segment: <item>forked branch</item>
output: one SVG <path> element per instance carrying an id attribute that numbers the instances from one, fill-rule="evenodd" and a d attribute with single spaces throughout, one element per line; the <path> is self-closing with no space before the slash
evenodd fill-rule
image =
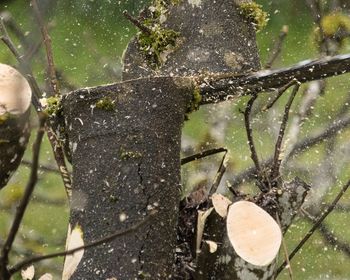
<path id="1" fill-rule="evenodd" d="M 45 124 L 46 118 L 44 114 L 39 114 L 39 121 L 40 125 L 37 134 L 36 139 L 33 145 L 33 155 L 31 173 L 22 198 L 18 206 L 10 231 L 4 244 L 1 250 L 0 259 L 0 275 L 7 278 L 8 272 L 7 268 L 9 259 L 9 254 L 18 231 L 24 215 L 35 187 L 38 177 L 39 157 L 41 144 L 45 130 Z"/>

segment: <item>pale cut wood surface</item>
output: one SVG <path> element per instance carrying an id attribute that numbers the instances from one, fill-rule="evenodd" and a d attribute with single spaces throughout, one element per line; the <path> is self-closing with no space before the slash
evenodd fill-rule
<path id="1" fill-rule="evenodd" d="M 22 114 L 26 112 L 30 105 L 31 99 L 31 89 L 26 79 L 15 69 L 8 65 L 0 63 L 0 115 L 7 113 L 11 114 L 16 115 Z"/>
<path id="2" fill-rule="evenodd" d="M 254 265 L 261 266 L 265 266 L 271 263 L 275 258 L 278 253 L 282 239 L 281 229 L 273 218 L 264 210 L 252 202 L 244 201 L 240 201 L 230 205 L 227 220 L 227 230 L 229 239 L 234 249 L 239 256 L 246 261 Z"/>

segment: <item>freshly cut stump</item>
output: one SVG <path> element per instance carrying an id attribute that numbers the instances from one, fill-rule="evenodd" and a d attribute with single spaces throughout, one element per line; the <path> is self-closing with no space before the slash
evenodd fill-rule
<path id="1" fill-rule="evenodd" d="M 282 239 L 281 229 L 273 218 L 264 210 L 252 202 L 244 201 L 240 201 L 230 205 L 227 220 L 227 230 L 229 239 L 235 251 L 241 258 L 250 263 L 257 266 L 265 266 L 270 264 L 275 258 L 278 253 Z"/>

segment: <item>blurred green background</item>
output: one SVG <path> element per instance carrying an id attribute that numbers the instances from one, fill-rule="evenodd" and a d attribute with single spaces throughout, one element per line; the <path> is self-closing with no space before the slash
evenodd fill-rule
<path id="1" fill-rule="evenodd" d="M 136 29 L 121 16 L 124 9 L 134 14 L 149 1 L 71 0 L 41 0 L 40 3 L 46 15 L 52 40 L 55 63 L 58 70 L 63 73 L 65 80 L 69 85 L 65 89 L 77 88 L 115 82 L 120 79 L 122 54 L 130 38 L 136 34 Z M 69 211 L 64 189 L 60 177 L 55 173 L 41 171 L 39 182 L 20 229 L 11 258 L 12 263 L 34 254 L 56 252 L 64 249 Z M 287 66 L 309 58 L 314 59 L 319 56 L 317 47 L 313 40 L 314 24 L 308 8 L 303 0 L 263 0 L 259 1 L 270 15 L 270 19 L 266 28 L 256 34 L 263 65 L 283 25 L 289 25 L 289 33 L 284 43 L 281 56 L 273 67 Z M 186 122 L 183 132 L 188 147 L 183 150 L 197 152 L 201 149 L 225 145 L 230 151 L 229 174 L 236 174 L 251 165 L 242 117 L 238 110 L 244 108 L 246 97 L 229 103 L 230 121 L 220 144 L 209 135 L 212 123 L 209 118 L 212 112 L 217 113 L 215 106 L 205 106 L 191 115 L 190 120 Z M 350 257 L 327 243 L 318 232 L 292 261 L 292 267 L 295 279 L 350 279 Z M 327 80 L 327 88 L 316 104 L 313 113 L 302 127 L 300 138 L 309 136 L 323 128 L 332 121 L 349 94 L 349 74 Z M 0 243 L 4 240 L 10 226 L 15 210 L 28 178 L 30 167 L 22 165 L 13 177 L 6 188 L 0 191 Z M 8 12 L 22 30 L 29 42 L 40 42 L 40 33 L 27 0 L 0 1 L 0 12 Z M 295 168 L 286 174 L 286 179 L 298 174 L 308 183 L 315 181 L 313 177 L 321 167 L 322 162 L 331 160 L 325 156 L 325 143 L 314 147 L 309 151 L 293 159 L 294 165 L 304 168 Z M 258 113 L 255 117 L 255 135 L 260 158 L 266 159 L 272 154 L 274 138 L 269 127 L 271 123 L 271 114 Z M 203 165 L 215 175 L 220 161 L 219 155 L 186 166 L 183 171 L 184 192 L 195 186 L 199 179 L 195 177 L 203 170 Z M 326 224 L 340 240 L 350 243 L 350 221 L 346 207 L 333 212 L 327 219 Z M 347 152 L 334 152 L 339 158 L 333 158 L 337 173 L 329 193 L 324 200 L 324 205 L 332 199 L 350 174 L 350 160 L 346 158 Z M 312 225 L 304 219 L 298 218 L 286 235 L 287 248 L 291 251 Z M 58 258 L 35 264 L 38 275 L 48 272 L 53 274 L 55 279 L 60 279 L 63 258 Z M 38 80 L 44 84 L 45 70 L 45 54 L 42 48 L 32 59 L 33 69 Z M 55 166 L 51 149 L 46 138 L 41 154 L 41 164 Z M 345 130 L 336 137 L 336 146 L 349 151 L 350 130 Z M 15 61 L 5 46 L 0 44 L 0 62 L 15 65 Z M 274 110 L 275 117 L 280 116 L 287 97 L 283 97 Z M 346 40 L 340 52 L 350 53 L 350 44 Z M 350 206 L 350 194 L 341 200 L 341 205 Z M 246 183 L 242 188 L 247 191 L 254 191 L 254 187 Z M 13 36 L 19 50 L 23 52 L 24 46 Z M 29 147 L 25 155 L 25 160 L 30 160 L 31 152 Z M 36 115 L 32 114 L 33 132 L 36 126 Z M 289 279 L 286 272 L 278 279 Z M 268 97 L 262 97 L 260 102 L 264 103 Z M 297 107 L 300 96 L 293 105 Z M 326 7 L 332 1 L 324 1 Z M 341 166 L 336 165 L 340 160 Z"/>

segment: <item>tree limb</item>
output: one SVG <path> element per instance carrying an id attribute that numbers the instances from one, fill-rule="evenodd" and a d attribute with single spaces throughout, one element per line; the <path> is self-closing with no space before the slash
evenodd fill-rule
<path id="1" fill-rule="evenodd" d="M 231 73 L 216 74 L 212 77 L 200 77 L 199 81 L 205 81 L 200 86 L 202 98 L 200 105 L 214 103 L 227 100 L 233 97 L 252 93 L 256 92 L 269 90 L 281 87 L 293 79 L 297 79 L 299 82 L 303 83 L 311 81 L 344 74 L 350 71 L 350 54 L 344 54 L 312 61 L 309 60 L 303 61 L 291 67 L 274 70 L 264 70 L 244 75 L 235 75 Z"/>

